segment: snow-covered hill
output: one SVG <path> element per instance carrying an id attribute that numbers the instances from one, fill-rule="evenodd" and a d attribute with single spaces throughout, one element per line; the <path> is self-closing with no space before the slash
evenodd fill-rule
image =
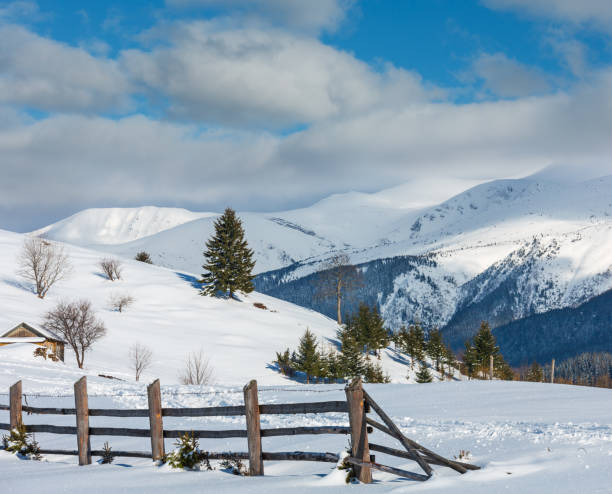
<path id="1" fill-rule="evenodd" d="M 332 315 L 333 307 L 312 298 L 312 276 L 332 253 L 343 250 L 364 270 L 367 284 L 354 299 L 378 305 L 392 328 L 417 319 L 429 326 L 447 326 L 446 332 L 456 346 L 476 328 L 480 319 L 488 319 L 495 325 L 505 324 L 517 318 L 582 303 L 612 287 L 612 175 L 585 181 L 558 180 L 549 172 L 515 180 L 500 180 L 477 185 L 436 204 L 426 203 L 426 186 L 402 186 L 375 194 L 352 193 L 333 196 L 304 209 L 274 213 L 242 213 L 248 240 L 256 251 L 257 289 Z M 158 264 L 199 273 L 204 242 L 212 232 L 213 217 L 205 217 L 126 243 L 98 247 L 130 258 L 139 250 L 148 250 Z M 52 228 L 44 235 L 58 238 Z M 84 228 L 82 238 L 93 238 Z"/>
<path id="2" fill-rule="evenodd" d="M 325 345 L 334 343 L 337 329 L 334 321 L 314 311 L 258 293 L 249 294 L 240 302 L 200 296 L 196 277 L 191 274 L 125 259 L 122 280 L 111 282 L 103 276 L 97 264 L 106 254 L 79 247 L 67 247 L 74 270 L 70 276 L 53 287 L 45 299 L 38 299 L 30 286 L 17 276 L 15 262 L 26 236 L 0 230 L 0 334 L 23 322 L 39 326 L 45 313 L 60 300 L 89 299 L 108 330 L 107 335 L 97 343 L 86 359 L 85 373 L 111 375 L 124 379 L 133 379 L 127 352 L 135 342 L 150 347 L 153 353 L 153 363 L 146 377 L 157 376 L 167 383 L 176 383 L 188 353 L 202 349 L 214 369 L 214 383 L 241 384 L 256 378 L 263 384 L 280 384 L 289 382 L 277 372 L 272 364 L 276 351 L 296 347 L 300 337 L 308 327 Z M 21 378 L 37 382 L 46 381 L 50 387 L 60 377 L 68 373 L 73 377 L 83 372 L 75 368 L 72 352 L 68 351 L 66 365 L 33 359 L 31 346 L 9 345 L 0 347 L 0 374 L 16 380 Z M 383 355 L 383 366 L 396 382 L 406 382 L 408 370 L 403 358 L 388 348 Z M 128 294 L 135 298 L 134 304 L 121 313 L 112 310 L 108 301 L 113 294 Z M 265 304 L 266 310 L 254 307 L 255 301 Z"/>

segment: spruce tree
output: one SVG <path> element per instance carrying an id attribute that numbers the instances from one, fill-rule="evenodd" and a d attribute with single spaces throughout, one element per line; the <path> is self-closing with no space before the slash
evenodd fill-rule
<path id="1" fill-rule="evenodd" d="M 321 360 L 320 355 L 317 349 L 318 345 L 314 336 L 308 328 L 300 340 L 297 352 L 297 357 L 298 369 L 306 374 L 307 383 L 310 383 L 310 377 L 318 376 L 320 374 L 321 366 Z"/>
<path id="2" fill-rule="evenodd" d="M 494 359 L 494 363 L 499 354 L 500 350 L 496 343 L 495 338 L 489 325 L 487 322 L 483 321 L 478 331 L 473 340 L 473 345 L 477 367 L 483 378 L 489 369 L 491 355 Z"/>
<path id="3" fill-rule="evenodd" d="M 526 380 L 532 382 L 542 382 L 543 380 L 543 371 L 540 365 L 536 362 L 534 362 L 527 373 Z"/>
<path id="4" fill-rule="evenodd" d="M 440 365 L 443 360 L 445 352 L 445 348 L 443 340 L 440 332 L 437 328 L 431 331 L 430 331 L 428 340 L 426 344 L 426 353 L 435 364 L 436 371 L 440 371 Z"/>
<path id="5" fill-rule="evenodd" d="M 351 331 L 346 330 L 339 335 L 342 344 L 340 362 L 342 377 L 351 379 L 363 375 L 365 371 L 365 365 L 362 352 L 362 349 Z"/>
<path id="6" fill-rule="evenodd" d="M 433 377 L 429 370 L 427 366 L 423 361 L 422 363 L 421 361 L 419 370 L 416 374 L 416 382 L 419 383 L 430 383 L 433 381 Z"/>
<path id="7" fill-rule="evenodd" d="M 209 295 L 214 296 L 218 293 L 228 294 L 231 299 L 238 290 L 247 293 L 253 291 L 252 276 L 252 270 L 254 266 L 253 252 L 248 246 L 242 225 L 234 210 L 227 208 L 222 216 L 217 219 L 214 224 L 215 230 L 214 236 L 207 241 L 204 254 L 206 262 L 202 267 L 207 271 L 202 276 L 201 282 L 207 285 L 202 288 L 202 295 Z"/>

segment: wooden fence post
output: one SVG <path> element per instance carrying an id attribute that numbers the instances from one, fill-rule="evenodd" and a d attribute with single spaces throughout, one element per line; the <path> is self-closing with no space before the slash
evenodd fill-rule
<path id="1" fill-rule="evenodd" d="M 349 418 L 351 433 L 351 440 L 352 456 L 357 459 L 366 462 L 370 462 L 370 457 L 365 410 L 365 403 L 361 379 L 356 377 L 345 389 L 349 412 Z M 372 483 L 371 467 L 359 466 L 355 465 L 354 467 L 359 480 L 364 483 Z"/>
<path id="2" fill-rule="evenodd" d="M 18 381 L 10 387 L 10 398 L 9 402 L 10 406 L 10 425 L 11 429 L 15 429 L 23 425 L 22 414 L 22 381 Z"/>
<path id="3" fill-rule="evenodd" d="M 551 383 L 554 383 L 555 371 L 555 360 L 553 357 L 551 367 Z"/>
<path id="4" fill-rule="evenodd" d="M 165 454 L 165 450 L 163 434 L 163 425 L 160 383 L 159 379 L 157 379 L 147 387 L 151 441 L 152 460 L 160 460 Z"/>
<path id="5" fill-rule="evenodd" d="M 76 416 L 77 441 L 79 461 L 79 465 L 88 465 L 92 463 L 91 454 L 91 447 L 89 435 L 89 416 L 86 375 L 74 384 Z"/>
<path id="6" fill-rule="evenodd" d="M 251 380 L 244 388 L 244 398 L 246 417 L 248 445 L 249 461 L 249 475 L 254 476 L 264 475 L 264 471 L 261 440 L 260 419 L 260 414 L 258 400 L 257 384 L 256 380 Z"/>

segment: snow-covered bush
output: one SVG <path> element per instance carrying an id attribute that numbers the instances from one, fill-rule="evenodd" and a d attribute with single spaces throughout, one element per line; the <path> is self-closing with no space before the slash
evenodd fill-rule
<path id="1" fill-rule="evenodd" d="M 198 441 L 192 434 L 186 433 L 179 438 L 175 444 L 178 448 L 164 456 L 164 463 L 168 464 L 173 468 L 178 469 L 199 470 L 202 465 L 208 470 L 213 470 L 208 457 L 208 453 L 199 449 Z"/>
<path id="2" fill-rule="evenodd" d="M 2 439 L 3 448 L 7 451 L 15 454 L 23 458 L 37 460 L 41 459 L 39 444 L 33 439 L 32 435 L 26 432 L 25 426 L 22 425 L 10 430 L 8 435 L 4 435 Z"/>
<path id="3" fill-rule="evenodd" d="M 225 459 L 221 463 L 221 468 L 229 473 L 236 475 L 243 476 L 248 476 L 248 471 L 242 460 L 236 457 L 230 457 Z"/>

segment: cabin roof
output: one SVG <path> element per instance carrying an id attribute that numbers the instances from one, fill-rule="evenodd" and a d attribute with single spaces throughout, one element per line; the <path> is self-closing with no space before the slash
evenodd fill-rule
<path id="1" fill-rule="evenodd" d="M 0 336 L 0 338 L 6 337 L 6 336 L 19 327 L 23 327 L 27 329 L 38 336 L 50 341 L 53 341 L 65 343 L 65 341 L 54 333 L 48 330 L 39 327 L 35 327 L 27 323 L 23 322 L 16 326 L 6 332 Z M 27 338 L 16 338 L 20 341 L 23 341 Z"/>
<path id="2" fill-rule="evenodd" d="M 42 343 L 48 339 L 41 337 L 0 337 L 0 343 Z"/>

